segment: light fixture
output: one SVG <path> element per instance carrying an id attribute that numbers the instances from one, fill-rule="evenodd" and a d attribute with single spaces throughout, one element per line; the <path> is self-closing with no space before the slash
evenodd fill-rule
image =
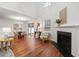
<path id="1" fill-rule="evenodd" d="M 42 2 L 40 5 L 40 6 L 45 7 L 47 7 L 51 5 L 51 2 Z"/>
<path id="2" fill-rule="evenodd" d="M 21 21 L 25 21 L 30 20 L 30 18 L 22 16 L 10 16 L 10 18 Z"/>

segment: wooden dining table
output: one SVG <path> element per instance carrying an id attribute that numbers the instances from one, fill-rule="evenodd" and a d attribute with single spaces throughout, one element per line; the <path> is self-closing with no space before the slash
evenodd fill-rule
<path id="1" fill-rule="evenodd" d="M 14 40 L 14 38 L 0 38 L 1 48 L 2 51 L 4 47 L 4 44 L 6 49 L 7 49 L 8 45 L 8 43 L 12 43 L 10 42 Z"/>

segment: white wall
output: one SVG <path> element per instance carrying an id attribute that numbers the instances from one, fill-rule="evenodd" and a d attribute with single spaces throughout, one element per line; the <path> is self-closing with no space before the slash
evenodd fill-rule
<path id="1" fill-rule="evenodd" d="M 72 2 L 70 3 L 56 3 L 57 5 L 55 6 L 59 8 L 58 9 L 57 13 L 59 13 L 59 11 L 66 7 L 67 7 L 67 24 L 78 24 L 79 20 L 77 19 L 79 19 L 78 14 L 79 7 L 79 3 L 75 2 L 74 3 Z"/>
<path id="2" fill-rule="evenodd" d="M 52 33 L 53 39 L 55 42 L 56 40 L 56 36 L 54 35 L 54 31 L 53 27 L 57 26 L 56 25 L 55 21 L 57 21 L 55 20 L 59 18 L 59 10 L 60 12 L 63 8 L 67 7 L 67 24 L 79 24 L 78 22 L 79 22 L 78 18 L 79 19 L 78 13 L 79 9 L 79 3 L 71 3 L 73 2 L 69 3 L 68 2 L 66 3 L 67 2 L 62 2 L 56 3 L 58 2 L 54 3 L 56 2 L 52 2 L 51 6 L 47 6 L 47 7 L 40 6 L 40 2 L 38 5 L 38 17 L 42 22 L 43 20 L 43 24 L 44 24 L 44 20 L 49 19 L 51 20 L 52 27 L 51 25 L 52 28 L 51 33 L 52 31 L 51 35 Z M 44 30 L 44 25 L 43 27 L 43 32 Z"/>

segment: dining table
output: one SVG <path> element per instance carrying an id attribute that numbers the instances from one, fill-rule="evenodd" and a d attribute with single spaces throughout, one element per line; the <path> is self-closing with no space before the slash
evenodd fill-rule
<path id="1" fill-rule="evenodd" d="M 0 44 L 1 48 L 0 49 L 3 50 L 4 46 L 7 50 L 8 46 L 8 44 L 9 42 L 11 46 L 11 41 L 15 40 L 13 39 L 15 38 L 0 38 Z"/>

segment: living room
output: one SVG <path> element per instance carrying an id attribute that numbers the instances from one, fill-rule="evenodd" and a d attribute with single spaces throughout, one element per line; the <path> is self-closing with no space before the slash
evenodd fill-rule
<path id="1" fill-rule="evenodd" d="M 79 23 L 78 25 L 79 19 L 78 13 L 79 7 L 79 3 L 77 2 L 0 2 L 0 38 L 0 52 L 1 52 L 0 56 L 3 57 L 34 57 L 38 57 L 36 56 L 43 57 L 71 57 L 73 56 L 78 57 L 79 55 L 79 45 L 78 47 L 79 41 L 79 35 L 78 37 L 79 31 Z M 53 46 L 55 48 L 50 48 Z M 8 40 L 5 39 L 9 38 L 8 39 Z M 5 46 L 6 48 L 6 49 L 4 48 Z"/>

